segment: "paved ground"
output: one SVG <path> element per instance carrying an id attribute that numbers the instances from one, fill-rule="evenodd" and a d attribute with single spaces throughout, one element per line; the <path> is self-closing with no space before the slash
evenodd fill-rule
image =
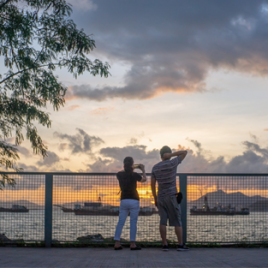
<path id="1" fill-rule="evenodd" d="M 52 248 L 48 249 L 44 248 L 18 248 L 0 247 L 0 267 L 73 267 L 77 268 L 88 267 L 125 267 L 129 268 L 134 267 L 268 267 L 268 248 L 194 248 L 187 252 L 179 252 L 172 248 L 168 252 L 164 252 L 160 249 L 150 248 L 143 249 L 140 251 L 130 251 L 127 247 L 120 251 L 115 251 L 111 248 Z"/>

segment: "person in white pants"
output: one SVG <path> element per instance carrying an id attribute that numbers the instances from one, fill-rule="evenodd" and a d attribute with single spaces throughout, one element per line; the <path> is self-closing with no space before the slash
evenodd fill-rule
<path id="1" fill-rule="evenodd" d="M 119 220 L 116 229 L 114 238 L 115 242 L 114 249 L 118 250 L 122 249 L 120 242 L 121 233 L 127 217 L 130 212 L 130 250 L 140 250 L 141 248 L 135 244 L 137 228 L 137 224 L 138 216 L 140 208 L 139 201 L 139 195 L 137 191 L 137 182 L 144 182 L 148 179 L 146 177 L 144 165 L 140 164 L 134 166 L 134 161 L 132 157 L 126 157 L 124 160 L 124 170 L 117 173 L 117 177 L 121 191 L 121 199 L 119 211 Z M 142 175 L 132 171 L 137 168 L 142 171 Z"/>

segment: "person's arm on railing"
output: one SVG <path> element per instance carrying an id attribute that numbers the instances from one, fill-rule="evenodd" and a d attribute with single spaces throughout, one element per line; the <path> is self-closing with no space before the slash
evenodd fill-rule
<path id="1" fill-rule="evenodd" d="M 155 203 L 156 208 L 157 206 L 157 202 L 156 187 L 156 179 L 152 173 L 151 180 L 151 188 Z"/>
<path id="2" fill-rule="evenodd" d="M 179 156 L 181 157 L 181 161 L 186 157 L 187 153 L 187 151 L 185 150 L 180 150 L 182 151 L 178 151 L 171 153 L 166 153 L 163 155 L 163 159 L 170 159 L 170 158 L 175 156 Z"/>

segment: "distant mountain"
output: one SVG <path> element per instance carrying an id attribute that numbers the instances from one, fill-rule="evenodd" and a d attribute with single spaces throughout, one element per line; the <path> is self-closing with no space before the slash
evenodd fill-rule
<path id="1" fill-rule="evenodd" d="M 204 197 L 206 196 L 207 198 L 209 207 L 215 207 L 218 203 L 224 206 L 228 206 L 230 204 L 235 207 L 239 208 L 240 207 L 250 207 L 253 203 L 257 203 L 256 207 L 257 205 L 258 207 L 258 202 L 268 202 L 268 198 L 263 197 L 259 195 L 256 195 L 251 197 L 243 194 L 244 193 L 239 192 L 233 193 L 229 193 L 229 194 L 221 190 L 219 190 L 214 192 L 208 193 L 198 199 L 194 201 L 188 202 L 188 207 L 196 206 L 199 208 L 203 207 L 204 201 Z"/>
<path id="2" fill-rule="evenodd" d="M 30 210 L 39 210 L 44 209 L 44 206 L 36 204 L 32 202 L 25 200 L 6 201 L 6 202 L 0 200 L 0 207 L 9 208 L 13 207 L 11 206 L 13 205 L 17 205 L 24 206 Z"/>
<path id="3" fill-rule="evenodd" d="M 250 205 L 250 211 L 259 212 L 268 212 L 268 200 L 264 200 L 262 201 L 257 201 Z"/>

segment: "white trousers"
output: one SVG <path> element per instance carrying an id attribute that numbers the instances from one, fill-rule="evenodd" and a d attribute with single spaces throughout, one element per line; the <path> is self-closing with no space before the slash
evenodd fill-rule
<path id="1" fill-rule="evenodd" d="M 140 208 L 138 200 L 130 199 L 124 199 L 120 201 L 119 216 L 119 220 L 116 229 L 115 233 L 114 240 L 120 241 L 121 233 L 127 217 L 130 212 L 130 241 L 134 242 L 136 238 L 137 228 L 137 224 L 138 216 Z"/>

